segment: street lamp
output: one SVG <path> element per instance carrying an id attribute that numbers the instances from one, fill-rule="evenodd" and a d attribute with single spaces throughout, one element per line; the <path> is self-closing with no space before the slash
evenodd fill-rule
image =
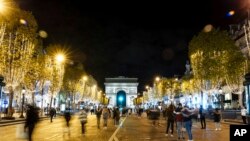
<path id="1" fill-rule="evenodd" d="M 56 61 L 59 63 L 61 63 L 65 61 L 65 55 L 63 54 L 57 54 L 55 57 Z"/>
<path id="2" fill-rule="evenodd" d="M 160 77 L 157 76 L 155 79 L 156 82 L 159 82 L 160 81 Z"/>
<path id="3" fill-rule="evenodd" d="M 5 14 L 10 10 L 12 6 L 11 7 L 11 3 L 10 3 L 5 0 L 0 0 L 0 14 Z"/>
<path id="4" fill-rule="evenodd" d="M 22 102 L 21 113 L 20 118 L 24 118 L 23 112 L 24 102 L 25 97 L 24 96 L 25 96 L 25 92 L 26 92 L 25 88 L 23 86 L 22 92 L 22 96 L 23 94 L 22 98 Z"/>

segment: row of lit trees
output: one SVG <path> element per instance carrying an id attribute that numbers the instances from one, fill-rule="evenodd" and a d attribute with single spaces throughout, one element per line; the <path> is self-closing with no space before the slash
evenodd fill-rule
<path id="1" fill-rule="evenodd" d="M 70 62 L 67 58 L 67 51 L 63 45 L 50 45 L 45 50 L 40 37 L 45 37 L 48 35 L 43 31 L 38 32 L 38 25 L 33 15 L 29 12 L 22 10 L 11 0 L 6 1 L 2 0 L 0 4 L 0 73 L 5 78 L 6 88 L 8 88 L 7 92 L 9 96 L 8 116 L 11 117 L 13 109 L 12 107 L 12 103 L 15 91 L 20 91 L 24 88 L 32 94 L 32 103 L 35 104 L 35 93 L 41 92 L 42 96 L 44 95 L 44 89 L 46 82 L 50 82 L 49 86 L 50 96 L 50 106 L 52 106 L 53 99 L 58 93 L 62 87 L 68 97 L 73 97 L 74 101 L 78 92 L 82 95 L 87 93 L 86 82 L 82 85 L 81 79 L 86 75 L 82 65 L 78 65 L 73 67 L 66 67 L 65 71 L 65 65 Z M 97 99 L 97 94 L 94 94 L 94 96 L 88 95 L 94 99 Z M 1 11 L 6 10 L 8 9 L 8 13 L 4 13 Z M 97 86 L 95 82 L 95 88 L 90 86 L 97 91 Z M 85 78 L 84 81 L 87 81 Z"/>
<path id="2" fill-rule="evenodd" d="M 181 94 L 185 94 L 200 93 L 202 102 L 203 98 L 203 92 L 210 90 L 218 90 L 222 88 L 222 87 L 226 87 L 232 91 L 230 92 L 237 92 L 241 94 L 243 90 L 243 79 L 244 74 L 248 71 L 246 60 L 239 48 L 236 46 L 234 41 L 232 40 L 227 31 L 223 31 L 218 29 L 211 28 L 211 30 L 202 30 L 198 35 L 193 37 L 188 46 L 189 50 L 189 56 L 191 64 L 192 69 L 192 73 L 185 75 L 179 80 L 174 77 L 172 78 L 156 77 L 154 84 L 155 91 L 151 92 L 154 94 L 154 98 L 158 98 L 162 99 L 165 95 L 169 97 L 174 96 Z M 144 96 L 145 98 L 149 98 L 151 96 Z M 219 100 L 219 93 L 217 97 Z"/>
<path id="3" fill-rule="evenodd" d="M 246 59 L 243 55 L 239 47 L 237 47 L 227 31 L 223 31 L 218 29 L 212 29 L 206 33 L 205 30 L 201 31 L 198 35 L 193 37 L 189 44 L 189 55 L 191 63 L 192 69 L 192 75 L 191 79 L 196 88 L 200 91 L 201 95 L 201 99 L 203 100 L 203 91 L 213 90 L 217 90 L 223 87 L 227 87 L 231 92 L 242 94 L 243 90 L 243 83 L 244 75 L 248 70 L 246 66 L 248 66 L 246 63 Z M 219 93 L 217 96 L 219 100 Z M 221 104 L 224 102 L 220 100 Z"/>
<path id="4" fill-rule="evenodd" d="M 9 110 L 8 116 L 12 116 L 12 106 L 14 91 L 21 83 L 23 83 L 26 76 L 30 69 L 33 64 L 32 60 L 35 52 L 37 48 L 37 44 L 38 42 L 36 37 L 37 25 L 36 21 L 32 14 L 28 12 L 20 10 L 14 3 L 9 3 L 13 1 L 1 1 L 1 10 L 7 10 L 5 11 L 9 13 L 1 13 L 0 38 L 0 48 L 1 46 L 0 55 L 0 74 L 4 75 L 5 80 L 9 93 L 9 105 L 8 112 Z M 8 7 L 10 11 L 7 11 Z M 25 20 L 23 19 L 25 16 Z"/>

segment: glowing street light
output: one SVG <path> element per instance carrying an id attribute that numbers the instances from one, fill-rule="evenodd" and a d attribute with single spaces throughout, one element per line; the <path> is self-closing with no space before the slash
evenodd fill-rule
<path id="1" fill-rule="evenodd" d="M 157 82 L 161 81 L 160 80 L 160 77 L 156 77 L 155 80 Z"/>
<path id="2" fill-rule="evenodd" d="M 5 13 L 6 9 L 7 9 L 7 5 L 6 0 L 0 0 L 0 13 Z"/>
<path id="3" fill-rule="evenodd" d="M 85 75 L 83 78 L 84 81 L 87 81 L 88 79 L 87 75 L 86 77 Z"/>
<path id="4" fill-rule="evenodd" d="M 21 19 L 19 20 L 20 24 L 25 25 L 27 25 L 27 21 L 23 19 Z"/>
<path id="5" fill-rule="evenodd" d="M 39 34 L 39 36 L 43 38 L 47 38 L 48 36 L 47 32 L 43 30 L 40 30 L 38 34 Z"/>
<path id="6" fill-rule="evenodd" d="M 59 63 L 61 63 L 65 61 L 65 56 L 62 54 L 57 54 L 55 57 L 56 61 Z"/>

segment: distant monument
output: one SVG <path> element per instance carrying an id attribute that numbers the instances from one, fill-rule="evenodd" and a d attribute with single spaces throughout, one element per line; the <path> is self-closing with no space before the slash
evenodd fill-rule
<path id="1" fill-rule="evenodd" d="M 113 106 L 121 107 L 125 107 L 134 108 L 133 99 L 137 97 L 138 85 L 137 78 L 129 78 L 122 76 L 118 76 L 120 77 L 112 78 L 105 78 L 105 84 L 104 82 L 105 87 L 105 91 L 106 95 L 109 99 L 109 107 L 115 107 Z"/>

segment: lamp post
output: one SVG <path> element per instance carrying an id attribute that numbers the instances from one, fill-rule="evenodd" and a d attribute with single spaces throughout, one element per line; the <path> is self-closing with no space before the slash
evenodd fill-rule
<path id="1" fill-rule="evenodd" d="M 23 86 L 22 93 L 22 102 L 21 113 L 20 118 L 24 118 L 23 112 L 24 102 L 25 97 L 23 96 L 25 96 L 25 92 L 26 92 L 25 88 Z"/>

